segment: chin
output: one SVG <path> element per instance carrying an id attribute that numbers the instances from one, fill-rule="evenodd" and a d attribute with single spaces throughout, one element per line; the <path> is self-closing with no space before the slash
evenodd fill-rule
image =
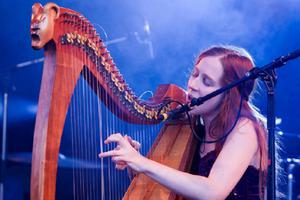
<path id="1" fill-rule="evenodd" d="M 203 115 L 201 114 L 203 113 L 198 110 L 194 110 L 196 109 L 189 111 L 189 114 L 194 117 L 194 116 L 198 116 Z"/>

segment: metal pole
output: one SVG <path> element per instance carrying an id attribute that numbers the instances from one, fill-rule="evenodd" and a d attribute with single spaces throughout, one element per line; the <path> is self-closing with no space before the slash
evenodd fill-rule
<path id="1" fill-rule="evenodd" d="M 293 183 L 294 179 L 293 174 L 293 170 L 295 166 L 295 164 L 293 163 L 289 163 L 288 168 L 288 200 L 292 200 L 293 198 Z"/>
<path id="2" fill-rule="evenodd" d="M 8 94 L 6 93 L 4 93 L 3 110 L 3 122 L 2 139 L 2 148 L 1 165 L 1 173 L 0 190 L 0 200 L 3 200 L 4 198 L 4 177 L 5 169 L 6 151 L 6 141 L 7 123 L 7 110 Z"/>

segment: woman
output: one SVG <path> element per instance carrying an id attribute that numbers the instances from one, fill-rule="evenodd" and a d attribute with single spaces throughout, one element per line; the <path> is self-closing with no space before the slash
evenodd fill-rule
<path id="1" fill-rule="evenodd" d="M 178 194 L 183 196 L 188 199 L 256 199 L 263 198 L 263 189 L 267 165 L 267 156 L 266 133 L 261 117 L 251 104 L 249 100 L 250 95 L 254 87 L 255 82 L 251 80 L 238 87 L 236 87 L 225 93 L 217 96 L 207 101 L 202 105 L 194 107 L 189 113 L 196 122 L 203 121 L 205 133 L 200 135 L 201 141 L 199 151 L 199 171 L 196 175 L 178 171 L 146 158 L 137 152 L 133 144 L 131 139 L 120 134 L 113 134 L 106 139 L 105 143 L 118 142 L 118 147 L 114 150 L 101 153 L 100 158 L 111 156 L 117 168 L 122 169 L 127 166 L 139 173 L 143 173 Z M 229 46 L 215 46 L 201 53 L 197 59 L 194 69 L 188 81 L 188 102 L 193 98 L 201 97 L 206 95 L 233 81 L 243 77 L 246 72 L 252 69 L 254 65 L 251 57 L 246 51 L 240 48 Z M 200 124 L 194 123 L 195 131 Z M 217 141 L 211 143 L 206 141 Z"/>

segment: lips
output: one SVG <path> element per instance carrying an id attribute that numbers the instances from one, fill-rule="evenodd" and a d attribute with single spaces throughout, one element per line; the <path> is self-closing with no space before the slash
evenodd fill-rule
<path id="1" fill-rule="evenodd" d="M 32 41 L 36 42 L 40 41 L 40 37 L 39 36 L 36 32 L 32 32 L 31 35 L 31 37 Z"/>
<path id="2" fill-rule="evenodd" d="M 195 97 L 190 94 L 188 94 L 188 100 L 190 103 L 192 99 L 195 98 Z"/>
<path id="3" fill-rule="evenodd" d="M 40 35 L 36 32 L 38 31 L 31 31 L 31 45 L 33 49 L 37 50 L 41 48 L 40 41 L 41 43 L 41 40 Z"/>
<path id="4" fill-rule="evenodd" d="M 40 41 L 40 37 L 38 33 L 40 29 L 39 26 L 39 24 L 37 23 L 32 23 L 30 28 L 31 32 L 31 36 L 32 42 L 36 42 Z"/>

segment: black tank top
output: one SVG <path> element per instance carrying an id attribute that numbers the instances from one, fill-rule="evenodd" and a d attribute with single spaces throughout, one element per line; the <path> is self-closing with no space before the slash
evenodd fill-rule
<path id="1" fill-rule="evenodd" d="M 229 200 L 237 200 L 235 199 L 244 200 L 254 200 L 259 199 L 259 172 L 255 167 L 251 166 L 249 166 L 238 183 L 237 184 L 226 199 Z M 208 153 L 202 158 L 199 158 L 198 165 L 198 174 L 202 176 L 208 177 L 208 176 L 213 165 L 217 157 L 216 151 L 212 151 Z"/>

